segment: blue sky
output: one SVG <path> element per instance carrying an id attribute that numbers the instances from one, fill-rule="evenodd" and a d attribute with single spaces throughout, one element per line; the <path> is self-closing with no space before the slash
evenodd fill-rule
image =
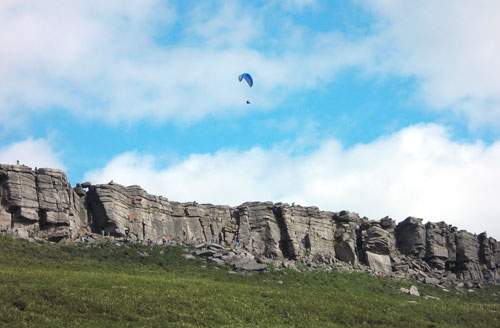
<path id="1" fill-rule="evenodd" d="M 0 162 L 13 163 L 18 160 L 33 167 L 57 167 L 65 170 L 72 185 L 87 180 L 97 183 L 139 184 L 149 192 L 177 200 L 236 205 L 252 200 L 293 202 L 335 211 L 347 209 L 376 220 L 387 215 L 399 221 L 411 215 L 434 221 L 444 221 L 477 233 L 485 231 L 500 239 L 500 228 L 496 222 L 500 215 L 500 168 L 500 64 L 500 5 L 492 1 L 331 1 L 309 0 L 263 1 L 95 1 L 53 1 L 3 0 L 0 6 Z M 253 89 L 236 80 L 242 72 L 251 72 L 255 82 Z"/>

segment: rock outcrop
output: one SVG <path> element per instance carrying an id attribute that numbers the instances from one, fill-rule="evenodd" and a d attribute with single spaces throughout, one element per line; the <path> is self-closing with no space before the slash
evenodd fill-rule
<path id="1" fill-rule="evenodd" d="M 0 213 L 0 228 L 4 231 L 10 231 L 22 237 L 31 237 L 36 236 L 53 241 L 58 241 L 64 238 L 71 238 L 79 231 L 88 231 L 88 218 L 85 203 L 85 198 L 77 194 L 68 182 L 64 171 L 52 169 L 43 169 L 33 170 L 27 166 L 7 165 L 0 165 L 0 196 L 1 200 Z"/>
<path id="2" fill-rule="evenodd" d="M 269 202 L 248 202 L 236 207 L 171 201 L 164 197 L 149 194 L 138 186 L 124 186 L 114 183 L 95 185 L 87 182 L 71 187 L 63 171 L 51 169 L 37 169 L 16 165 L 0 165 L 0 230 L 24 238 L 40 238 L 52 241 L 72 240 L 84 234 L 105 234 L 119 239 L 154 243 L 177 242 L 201 245 L 195 253 L 217 264 L 226 263 L 239 270 L 264 270 L 268 261 L 294 269 L 297 262 L 313 267 L 330 267 L 344 265 L 367 269 L 380 274 L 414 278 L 427 283 L 438 284 L 444 280 L 497 281 L 500 268 L 500 243 L 483 233 L 478 235 L 462 231 L 443 222 L 423 224 L 423 219 L 410 217 L 396 225 L 395 221 L 388 217 L 374 221 L 349 211 L 334 212 L 322 211 L 317 208 Z"/>

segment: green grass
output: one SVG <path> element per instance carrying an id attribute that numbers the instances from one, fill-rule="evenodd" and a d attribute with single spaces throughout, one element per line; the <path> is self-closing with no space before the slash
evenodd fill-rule
<path id="1" fill-rule="evenodd" d="M 29 243 L 0 235 L 0 327 L 217 327 L 221 326 L 234 327 L 357 327 L 500 327 L 500 287 L 488 286 L 473 293 L 444 292 L 434 287 L 418 285 L 421 294 L 441 297 L 440 301 L 428 300 L 399 293 L 400 286 L 409 287 L 412 282 L 370 276 L 366 274 L 341 272 L 330 273 L 322 272 L 299 273 L 288 271 L 275 271 L 247 276 L 231 273 L 227 269 L 208 264 L 202 260 L 184 260 L 182 256 L 184 250 L 179 247 L 150 247 L 135 245 L 121 246 L 105 243 L 91 247 L 80 245 L 58 245 L 46 243 Z M 148 252 L 147 258 L 138 253 Z"/>

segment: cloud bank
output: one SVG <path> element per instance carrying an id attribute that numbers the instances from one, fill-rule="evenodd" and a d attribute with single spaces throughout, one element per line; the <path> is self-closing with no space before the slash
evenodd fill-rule
<path id="1" fill-rule="evenodd" d="M 500 192 L 500 169 L 497 164 L 500 160 L 500 143 L 486 145 L 481 142 L 469 143 L 459 143 L 451 140 L 446 130 L 442 126 L 430 124 L 412 126 L 369 143 L 346 149 L 336 140 L 324 140 L 316 149 L 305 155 L 297 155 L 291 150 L 277 146 L 269 149 L 255 148 L 247 150 L 224 150 L 214 153 L 193 155 L 169 167 L 162 167 L 155 157 L 133 152 L 124 153 L 111 160 L 104 168 L 86 173 L 85 179 L 97 183 L 106 183 L 111 180 L 124 185 L 139 184 L 149 192 L 165 196 L 173 200 L 206 202 L 234 205 L 253 200 L 295 203 L 303 205 L 316 205 L 322 209 L 336 211 L 344 209 L 354 211 L 373 219 L 378 219 L 387 215 L 399 221 L 409 216 L 418 216 L 430 221 L 444 221 L 470 231 L 478 233 L 486 230 L 492 236 L 500 239 L 500 229 L 496 223 L 500 212 L 500 204 L 497 199 Z"/>
<path id="2" fill-rule="evenodd" d="M 204 2 L 182 11 L 180 3 L 156 0 L 108 1 L 85 0 L 68 2 L 50 0 L 40 3 L 27 0 L 3 0 L 0 6 L 0 112 L 7 122 L 29 113 L 63 109 L 83 118 L 116 122 L 145 120 L 156 121 L 176 120 L 190 122 L 212 115 L 247 111 L 244 101 L 249 97 L 261 108 L 275 108 L 289 93 L 325 86 L 334 81 L 341 69 L 360 68 L 371 76 L 396 76 L 415 80 L 419 97 L 430 107 L 454 113 L 474 125 L 498 125 L 500 121 L 500 6 L 499 2 L 483 0 L 472 2 L 466 0 L 424 1 L 388 1 L 382 0 L 352 1 L 371 14 L 373 22 L 366 22 L 368 32 L 362 37 L 354 37 L 347 32 L 334 29 L 320 32 L 286 17 L 288 12 L 301 13 L 309 9 L 308 14 L 320 13 L 326 2 L 307 0 L 274 1 L 258 8 L 244 1 L 221 2 Z M 251 71 L 255 76 L 256 84 L 250 93 L 234 80 L 243 71 Z"/>
<path id="3" fill-rule="evenodd" d="M 373 36 L 375 47 L 374 53 L 376 60 L 380 65 L 379 70 L 392 74 L 414 78 L 418 86 L 418 96 L 433 108 L 440 110 L 448 110 L 467 119 L 472 126 L 487 125 L 499 126 L 500 120 L 500 66 L 498 62 L 500 55 L 500 2 L 496 1 L 481 0 L 472 2 L 467 0 L 419 1 L 406 1 L 368 0 L 359 3 L 375 15 L 377 22 Z"/>
<path id="4" fill-rule="evenodd" d="M 130 1 L 125 5 L 120 1 L 76 1 L 69 3 L 52 0 L 40 4 L 26 0 L 4 0 L 0 6 L 0 85 L 0 113 L 11 120 L 19 115 L 56 109 L 62 109 L 84 118 L 104 120 L 111 122 L 134 121 L 145 119 L 152 121 L 164 120 L 192 121 L 211 115 L 249 110 L 244 101 L 249 97 L 262 108 L 273 108 L 287 92 L 305 87 L 312 87 L 330 78 L 338 69 L 357 62 L 365 57 L 364 45 L 351 43 L 338 33 L 316 36 L 298 34 L 293 43 L 301 45 L 290 50 L 292 44 L 282 35 L 288 35 L 289 27 L 271 31 L 265 29 L 264 9 L 253 8 L 242 2 L 203 3 L 191 8 L 180 16 L 179 9 L 168 2 L 156 0 Z M 251 71 L 257 82 L 251 92 L 236 80 L 243 71 Z M 287 1 L 285 7 L 301 9 L 313 5 L 315 1 Z M 276 45 L 277 53 L 268 53 L 257 49 L 267 41 Z M 282 6 L 272 4 L 277 10 Z M 280 38 L 273 37 L 275 32 Z"/>

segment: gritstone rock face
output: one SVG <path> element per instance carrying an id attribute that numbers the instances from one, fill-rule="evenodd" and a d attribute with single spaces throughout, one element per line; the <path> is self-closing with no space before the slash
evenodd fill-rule
<path id="1" fill-rule="evenodd" d="M 22 238 L 42 239 L 56 242 L 74 240 L 84 234 L 95 234 L 136 241 L 147 240 L 152 243 L 178 242 L 202 245 L 197 252 L 216 264 L 229 263 L 237 270 L 264 270 L 268 261 L 279 262 L 284 267 L 295 269 L 295 263 L 303 263 L 313 268 L 349 265 L 381 274 L 413 278 L 432 284 L 458 279 L 478 281 L 491 281 L 497 279 L 500 262 L 500 243 L 484 234 L 477 235 L 457 229 L 443 222 L 422 224 L 423 219 L 411 217 L 397 224 L 389 216 L 375 221 L 348 211 L 334 212 L 322 211 L 317 208 L 269 202 L 248 202 L 235 207 L 207 204 L 175 202 L 161 196 L 150 195 L 139 186 L 125 186 L 115 183 L 93 185 L 88 181 L 71 188 L 64 171 L 52 169 L 32 169 L 22 165 L 0 165 L 0 231 Z"/>

